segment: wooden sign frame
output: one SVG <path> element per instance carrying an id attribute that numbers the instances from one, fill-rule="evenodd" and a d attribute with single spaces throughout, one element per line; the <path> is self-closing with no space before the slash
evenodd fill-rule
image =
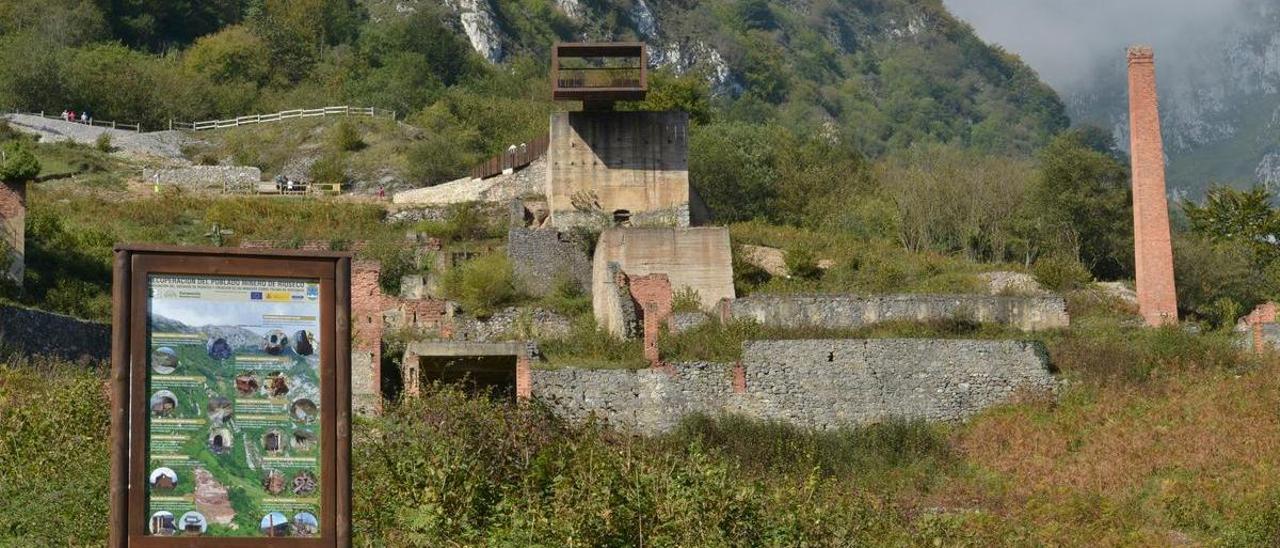
<path id="1" fill-rule="evenodd" d="M 116 247 L 114 261 L 111 405 L 110 548 L 179 546 L 196 547 L 346 547 L 351 545 L 351 478 L 350 467 L 351 401 L 350 254 L 288 250 L 257 250 L 199 247 L 132 245 Z M 245 537 L 155 536 L 147 534 L 149 517 L 145 515 L 148 478 L 148 334 L 149 281 L 151 275 L 162 275 L 264 279 L 319 280 L 319 411 L 316 423 L 320 432 L 319 455 L 319 535 L 314 537 Z"/>

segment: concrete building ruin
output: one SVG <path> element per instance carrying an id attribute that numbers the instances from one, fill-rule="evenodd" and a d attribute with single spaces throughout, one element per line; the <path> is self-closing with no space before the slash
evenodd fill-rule
<path id="1" fill-rule="evenodd" d="M 600 326 L 616 336 L 629 337 L 639 332 L 628 327 L 631 303 L 629 290 L 620 292 L 619 287 L 630 278 L 656 274 L 666 275 L 673 293 L 696 292 L 703 310 L 710 311 L 722 300 L 735 298 L 732 270 L 732 256 L 728 229 L 721 227 L 680 228 L 631 228 L 617 227 L 601 233 L 593 258 L 592 279 L 593 311 Z M 619 271 L 627 276 L 619 279 Z"/>
<path id="2" fill-rule="evenodd" d="M 546 193 L 551 227 L 638 225 L 690 226 L 690 196 L 688 170 L 688 114 L 684 112 L 614 112 L 615 101 L 643 100 L 647 92 L 647 53 L 643 43 L 559 43 L 553 49 L 551 73 L 554 99 L 583 101 L 584 111 L 552 113 L 550 123 Z"/>
<path id="3" fill-rule="evenodd" d="M 1140 312 L 1148 326 L 1176 324 L 1178 320 L 1165 176 L 1165 160 L 1158 108 L 1154 54 L 1150 47 L 1136 46 L 1128 49 L 1128 67 L 1131 138 L 1136 285 Z"/>

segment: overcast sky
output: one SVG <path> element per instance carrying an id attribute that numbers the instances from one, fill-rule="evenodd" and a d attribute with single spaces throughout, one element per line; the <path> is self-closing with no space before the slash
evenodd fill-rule
<path id="1" fill-rule="evenodd" d="M 1236 17 L 1242 0 L 943 0 L 952 13 L 972 24 L 982 38 L 1021 56 L 1050 84 L 1062 92 L 1069 91 L 1090 76 L 1099 63 L 1123 61 L 1125 46 L 1142 43 L 1155 46 L 1158 63 L 1175 62 L 1180 56 L 1178 50 L 1199 38 L 1211 36 Z"/>

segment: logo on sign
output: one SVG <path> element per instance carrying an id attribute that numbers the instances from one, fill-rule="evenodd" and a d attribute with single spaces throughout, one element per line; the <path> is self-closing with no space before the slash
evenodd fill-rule
<path id="1" fill-rule="evenodd" d="M 254 292 L 250 292 L 250 299 L 253 300 L 262 300 L 263 298 L 263 293 L 259 291 L 252 291 Z"/>
<path id="2" fill-rule="evenodd" d="M 317 285 L 312 284 L 307 286 L 306 293 L 307 299 L 312 300 L 318 300 L 318 293 L 319 289 Z"/>

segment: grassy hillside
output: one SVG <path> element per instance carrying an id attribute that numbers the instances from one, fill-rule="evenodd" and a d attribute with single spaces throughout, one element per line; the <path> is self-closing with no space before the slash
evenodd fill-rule
<path id="1" fill-rule="evenodd" d="M 1058 401 L 1030 398 L 989 411 L 964 424 L 895 423 L 816 434 L 728 417 L 690 418 L 675 433 L 651 439 L 636 438 L 596 425 L 574 426 L 556 420 L 536 406 L 506 406 L 444 390 L 391 406 L 383 417 L 358 422 L 354 435 L 356 545 L 518 544 L 560 542 L 575 545 L 1053 545 L 1182 545 L 1265 546 L 1280 543 L 1280 359 L 1239 355 L 1223 335 L 1127 327 L 1108 312 L 1077 312 L 1077 326 L 1050 339 L 1051 357 L 1066 381 Z M 0 538 L 17 544 L 96 544 L 105 532 L 106 420 L 102 373 L 61 364 L 12 359 L 0 367 L 0 501 Z"/>

